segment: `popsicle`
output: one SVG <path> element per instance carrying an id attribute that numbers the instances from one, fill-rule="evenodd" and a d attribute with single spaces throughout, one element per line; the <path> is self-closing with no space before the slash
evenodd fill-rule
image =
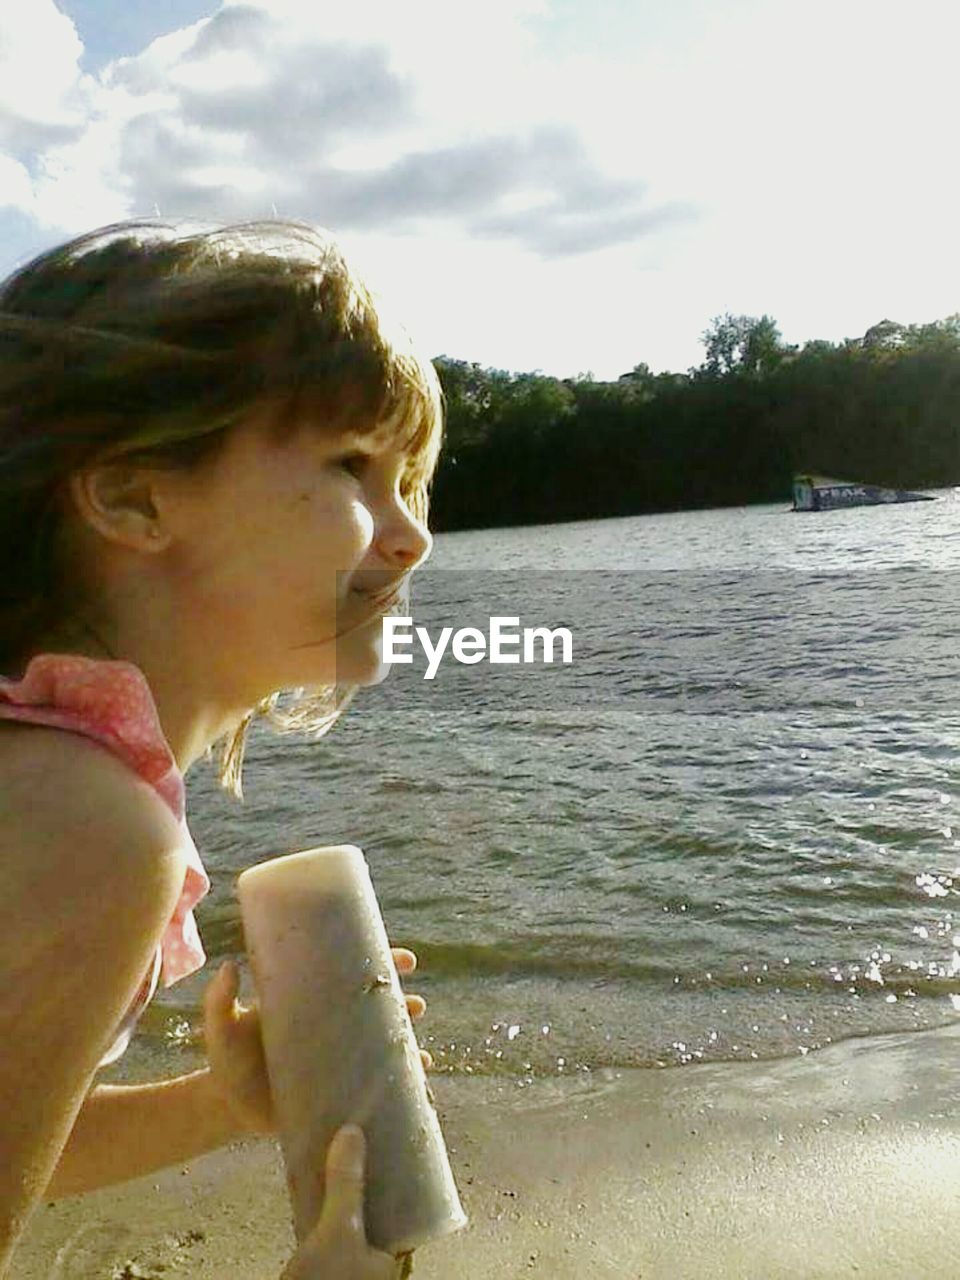
<path id="1" fill-rule="evenodd" d="M 368 1242 L 389 1253 L 402 1254 L 462 1227 L 466 1223 L 379 908 L 363 852 L 353 845 L 310 849 L 260 863 L 239 875 L 238 891 L 249 959 L 259 999 L 264 1047 L 298 1242 L 304 1239 L 319 1219 L 324 1195 L 323 1176 L 325 1152 L 336 1130 L 347 1121 L 361 1125 L 367 1140 L 365 1219 Z"/>

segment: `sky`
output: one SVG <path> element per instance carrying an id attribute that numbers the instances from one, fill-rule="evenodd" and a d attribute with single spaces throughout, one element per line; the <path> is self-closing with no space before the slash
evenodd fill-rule
<path id="1" fill-rule="evenodd" d="M 614 379 L 643 361 L 655 371 L 683 371 L 703 361 L 703 331 L 721 314 L 772 315 L 787 342 L 855 337 L 883 318 L 919 324 L 960 312 L 955 65 L 960 19 L 957 0 L 537 0 L 355 0 L 346 6 L 311 0 L 0 0 L 0 276 L 47 247 L 100 225 L 139 215 L 229 221 L 277 214 L 330 227 L 369 282 L 428 352 L 513 371 Z"/>

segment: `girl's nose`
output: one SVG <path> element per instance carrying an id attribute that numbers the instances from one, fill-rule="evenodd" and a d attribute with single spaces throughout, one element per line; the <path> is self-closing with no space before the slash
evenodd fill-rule
<path id="1" fill-rule="evenodd" d="M 425 524 L 418 519 L 401 500 L 392 505 L 389 513 L 385 515 L 378 541 L 384 556 L 406 569 L 411 570 L 428 557 L 433 546 L 433 538 Z"/>

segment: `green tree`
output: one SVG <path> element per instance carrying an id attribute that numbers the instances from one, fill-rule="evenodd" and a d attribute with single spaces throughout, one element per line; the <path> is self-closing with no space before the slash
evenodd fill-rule
<path id="1" fill-rule="evenodd" d="M 771 372 L 791 349 L 783 345 L 780 332 L 773 318 L 767 315 L 757 317 L 727 314 L 715 318 L 702 336 L 706 357 L 703 368 L 710 376 L 722 376 L 738 372 L 753 375 L 761 375 Z"/>
<path id="2" fill-rule="evenodd" d="M 863 349 L 869 351 L 890 351 L 903 347 L 906 341 L 906 329 L 897 322 L 885 319 L 869 328 L 860 340 L 860 344 Z"/>
<path id="3" fill-rule="evenodd" d="M 960 315 L 916 326 L 881 320 L 861 337 L 837 343 L 811 339 L 800 350 L 784 345 L 771 317 L 723 316 L 705 333 L 706 363 L 687 373 L 654 373 L 642 362 L 613 382 L 582 374 L 562 381 L 539 373 L 510 373 L 444 357 L 436 361 L 447 400 L 448 433 L 433 491 L 434 527 L 442 529 L 588 518 L 703 506 L 789 499 L 791 472 L 808 471 L 900 487 L 960 485 Z"/>

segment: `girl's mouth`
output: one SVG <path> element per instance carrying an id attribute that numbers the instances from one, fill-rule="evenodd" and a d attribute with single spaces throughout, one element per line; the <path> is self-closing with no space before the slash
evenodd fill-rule
<path id="1" fill-rule="evenodd" d="M 406 605 L 408 600 L 408 580 L 405 578 L 400 580 L 394 580 L 387 584 L 377 587 L 366 588 L 360 587 L 351 587 L 351 594 L 355 594 L 365 601 L 371 609 L 374 615 L 388 613 L 397 605 Z"/>

